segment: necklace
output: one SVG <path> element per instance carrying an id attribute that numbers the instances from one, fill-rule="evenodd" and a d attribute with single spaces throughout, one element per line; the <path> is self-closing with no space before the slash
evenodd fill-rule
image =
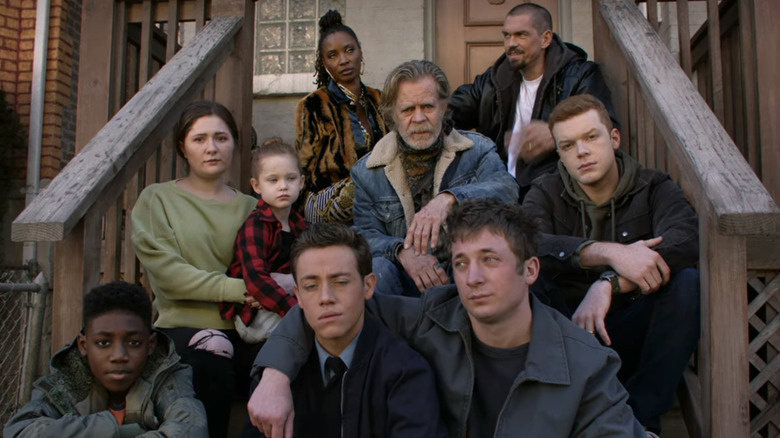
<path id="1" fill-rule="evenodd" d="M 359 96 L 356 95 L 340 83 L 336 82 L 336 84 L 342 91 L 350 100 L 353 105 L 362 107 L 367 118 L 368 116 L 368 104 L 366 100 L 364 90 L 361 85 L 361 91 Z M 358 124 L 364 136 L 366 146 L 371 145 L 371 133 L 366 128 L 358 116 Z"/>

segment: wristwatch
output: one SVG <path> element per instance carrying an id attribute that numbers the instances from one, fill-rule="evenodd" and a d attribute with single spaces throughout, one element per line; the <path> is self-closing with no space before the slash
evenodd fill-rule
<path id="1" fill-rule="evenodd" d="M 611 284 L 612 292 L 613 297 L 622 293 L 621 289 L 618 276 L 616 272 L 609 270 L 605 271 L 600 275 L 599 280 L 607 281 Z"/>

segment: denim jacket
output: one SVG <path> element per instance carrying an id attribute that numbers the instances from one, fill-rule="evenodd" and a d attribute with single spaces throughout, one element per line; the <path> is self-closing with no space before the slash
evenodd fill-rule
<path id="1" fill-rule="evenodd" d="M 399 154 L 396 131 L 392 131 L 380 140 L 371 153 L 359 160 L 351 172 L 355 187 L 354 226 L 369 242 L 374 257 L 384 257 L 394 261 L 397 248 L 402 244 L 415 213 L 414 204 Z M 459 202 L 471 198 L 496 198 L 508 203 L 516 203 L 518 199 L 518 187 L 513 177 L 508 172 L 496 151 L 495 144 L 486 137 L 478 133 L 453 130 L 444 140 L 444 147 L 434 170 L 434 196 L 442 192 L 451 193 Z"/>

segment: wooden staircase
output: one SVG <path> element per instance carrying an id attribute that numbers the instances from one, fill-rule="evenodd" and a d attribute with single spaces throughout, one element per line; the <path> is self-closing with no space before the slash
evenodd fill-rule
<path id="1" fill-rule="evenodd" d="M 780 275 L 780 210 L 721 123 L 724 114 L 720 40 L 709 41 L 709 69 L 699 71 L 700 82 L 702 95 L 675 59 L 648 21 L 633 3 L 620 0 L 593 0 L 595 54 L 613 91 L 613 102 L 624 125 L 625 148 L 645 165 L 667 171 L 679 182 L 700 217 L 700 262 L 702 293 L 702 337 L 694 367 L 686 374 L 681 399 L 691 437 L 780 437 L 780 408 L 777 401 L 780 384 Z M 716 1 L 709 1 L 710 18 L 707 25 L 710 35 L 720 35 L 720 16 Z M 708 97 L 720 118 L 711 109 L 702 94 Z M 649 11 L 655 8 L 655 1 L 647 3 Z M 709 93 L 701 81 L 714 88 Z M 690 56 L 683 47 L 682 58 Z"/>
<path id="2" fill-rule="evenodd" d="M 217 99 L 233 111 L 241 129 L 238 156 L 248 156 L 251 124 L 254 2 L 250 0 L 116 0 L 83 0 L 84 16 L 81 51 L 87 54 L 80 66 L 77 155 L 12 224 L 13 241 L 56 241 L 52 345 L 55 350 L 80 329 L 82 293 L 99 283 L 116 279 L 142 281 L 130 240 L 129 214 L 140 191 L 147 185 L 183 174 L 171 136 L 181 108 L 195 98 Z M 746 161 L 716 115 L 706 101 L 690 80 L 690 61 L 683 70 L 631 0 L 592 0 L 596 56 L 613 91 L 614 104 L 623 123 L 624 148 L 646 165 L 669 171 L 681 185 L 700 217 L 702 294 L 702 337 L 698 356 L 686 378 L 680 397 L 691 437 L 779 437 L 780 413 L 777 400 L 780 387 L 780 245 L 780 211 L 753 169 L 761 165 L 765 176 L 780 162 Z M 246 187 L 249 160 L 234 160 L 233 184 Z M 196 35 L 184 44 L 178 36 L 181 27 L 195 25 Z M 723 81 L 710 80 L 715 100 L 723 91 Z M 720 35 L 719 25 L 709 24 L 710 34 Z M 752 114 L 759 97 L 755 92 L 753 104 L 744 114 Z M 708 0 L 718 15 L 717 0 Z M 647 1 L 652 10 L 658 1 Z M 713 42 L 709 56 L 717 52 Z"/>

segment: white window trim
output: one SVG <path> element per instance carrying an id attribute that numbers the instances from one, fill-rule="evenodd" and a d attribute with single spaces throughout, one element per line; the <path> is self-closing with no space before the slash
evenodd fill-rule
<path id="1" fill-rule="evenodd" d="M 253 95 L 258 96 L 295 94 L 308 94 L 316 89 L 314 82 L 315 78 L 313 73 L 289 73 L 287 74 L 275 74 L 257 75 L 253 76 Z"/>

